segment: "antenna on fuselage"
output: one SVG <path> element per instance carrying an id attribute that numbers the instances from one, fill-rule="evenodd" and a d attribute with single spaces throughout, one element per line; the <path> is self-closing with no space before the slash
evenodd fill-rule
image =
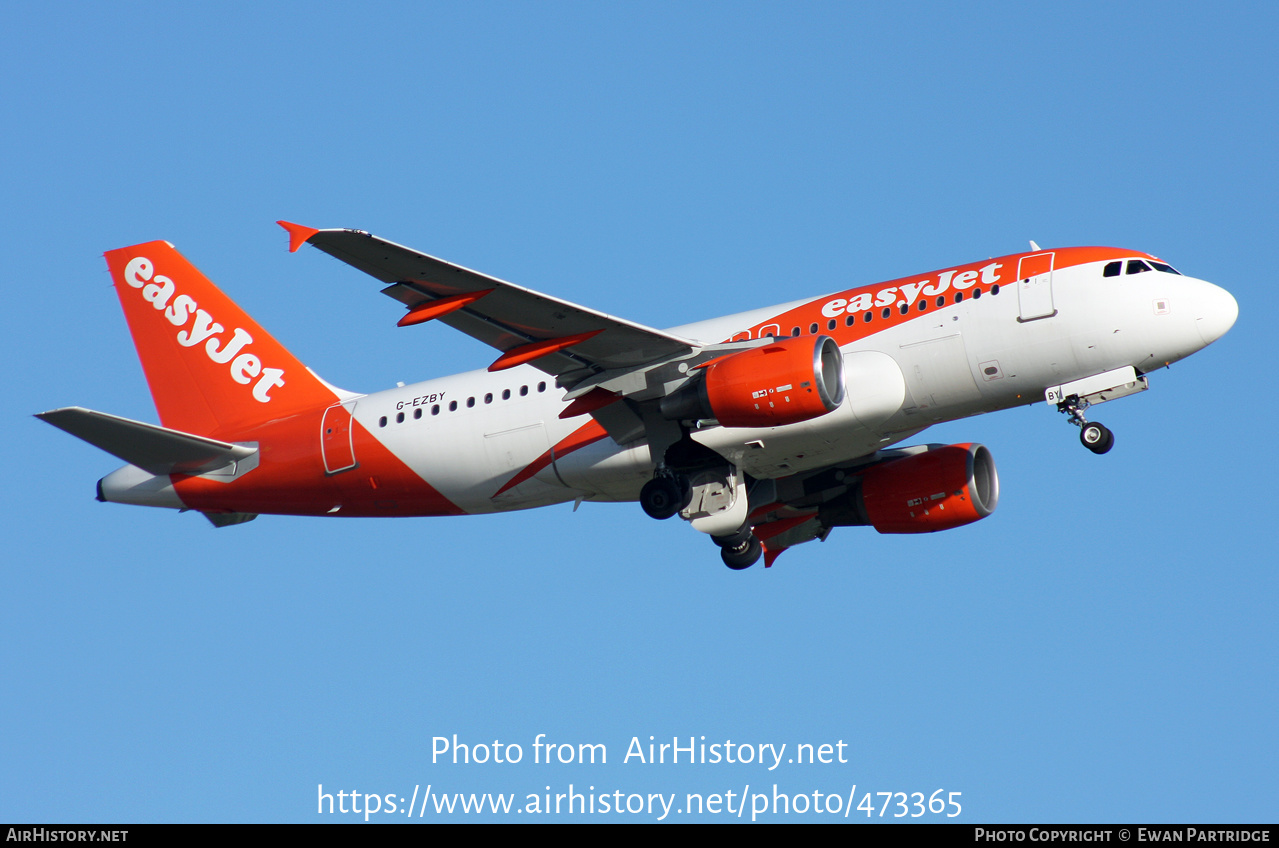
<path id="1" fill-rule="evenodd" d="M 1041 249 L 1037 243 L 1033 240 L 1028 241 L 1033 252 L 1039 252 Z"/>

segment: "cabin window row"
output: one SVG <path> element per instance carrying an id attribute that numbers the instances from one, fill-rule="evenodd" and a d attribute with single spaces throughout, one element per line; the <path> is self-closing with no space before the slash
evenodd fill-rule
<path id="1" fill-rule="evenodd" d="M 445 407 L 437 403 L 430 407 L 431 416 L 439 415 Z M 475 395 L 467 398 L 464 404 L 466 408 L 474 408 L 478 402 Z M 457 411 L 460 406 L 459 401 L 454 400 L 447 403 L 447 412 Z M 491 404 L 495 399 L 494 393 L 485 393 L 482 399 L 483 404 Z M 530 386 L 523 385 L 518 388 L 518 395 L 522 397 L 527 396 L 530 392 Z M 416 420 L 423 417 L 423 406 L 413 409 L 412 418 Z M 512 396 L 512 389 L 503 389 L 500 394 L 501 400 L 509 400 Z M 403 423 L 406 419 L 406 413 L 402 411 L 395 414 L 394 418 L 396 423 Z M 535 388 L 538 393 L 546 392 L 547 386 L 546 381 L 540 381 Z M 381 416 L 378 423 L 378 427 L 387 427 L 389 422 L 388 416 Z"/>
<path id="2" fill-rule="evenodd" d="M 925 298 L 918 301 L 915 305 L 916 311 L 923 312 L 929 308 L 929 300 Z M 876 315 L 873 310 L 862 313 L 862 323 L 871 323 Z M 844 320 L 845 326 L 851 327 L 856 324 L 858 317 L 854 314 L 848 314 Z M 891 317 L 894 307 L 884 307 L 880 312 L 881 319 L 887 319 Z M 911 305 L 903 303 L 896 307 L 902 316 L 911 312 Z M 945 306 L 947 299 L 944 294 L 935 298 L 935 307 L 939 308 Z M 830 319 L 826 325 L 826 330 L 835 330 L 839 323 L 837 319 Z M 963 292 L 955 292 L 953 296 L 953 302 L 957 304 L 963 301 L 965 296 Z M 984 291 L 980 288 L 975 288 L 971 293 L 971 299 L 979 299 Z M 820 325 L 816 322 L 809 325 L 808 332 L 815 335 L 819 330 Z M 795 325 L 791 330 L 790 336 L 795 337 L 801 336 L 801 327 Z M 996 284 L 990 288 L 990 295 L 997 295 L 1000 290 L 1000 285 Z"/>

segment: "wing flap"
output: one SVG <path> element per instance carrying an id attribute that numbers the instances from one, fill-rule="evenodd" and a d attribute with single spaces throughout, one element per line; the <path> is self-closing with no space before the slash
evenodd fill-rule
<path id="1" fill-rule="evenodd" d="M 107 452 L 128 463 L 155 475 L 204 473 L 248 458 L 256 453 L 256 448 L 228 443 L 79 407 L 69 407 L 36 414 L 36 417 Z"/>

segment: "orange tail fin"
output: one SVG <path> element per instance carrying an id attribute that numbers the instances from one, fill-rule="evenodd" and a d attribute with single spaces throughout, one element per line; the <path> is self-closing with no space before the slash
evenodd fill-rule
<path id="1" fill-rule="evenodd" d="M 338 400 L 333 390 L 321 381 L 166 241 L 156 241 L 111 251 L 105 255 L 163 426 L 189 433 L 233 439 L 235 431 L 260 422 L 331 404 Z"/>

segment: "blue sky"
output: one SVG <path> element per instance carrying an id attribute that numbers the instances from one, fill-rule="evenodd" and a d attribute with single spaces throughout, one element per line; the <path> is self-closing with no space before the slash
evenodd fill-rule
<path id="1" fill-rule="evenodd" d="M 0 32 L 5 277 L 3 433 L 10 452 L 3 508 L 5 612 L 0 618 L 0 821 L 329 821 L 363 817 L 316 815 L 317 789 L 409 797 L 415 788 L 471 793 L 636 793 L 815 792 L 962 792 L 962 821 L 1274 821 L 1279 700 L 1271 483 L 1277 474 L 1266 254 L 1276 229 L 1276 12 L 1270 4 L 370 4 L 59 4 L 23 5 Z M 167 238 L 326 380 L 363 391 L 485 366 L 492 352 L 439 326 L 396 331 L 400 310 L 367 278 L 310 250 L 291 256 L 275 219 L 359 228 L 539 290 L 660 327 L 1043 245 L 1114 244 L 1152 252 L 1233 292 L 1241 307 L 1236 328 L 1206 351 L 1151 377 L 1152 391 L 1096 409 L 1118 440 L 1109 456 L 1089 455 L 1061 416 L 1042 404 L 936 427 L 924 441 L 981 441 L 994 452 L 1003 485 L 999 511 L 974 526 L 912 539 L 847 528 L 785 554 L 773 569 L 731 573 L 691 528 L 651 522 L 634 504 L 569 506 L 496 517 L 354 521 L 271 517 L 217 531 L 199 516 L 94 503 L 93 486 L 117 461 L 29 416 L 67 404 L 157 420 L 100 254 L 134 242 Z M 631 737 L 762 744 L 847 743 L 847 764 L 623 764 Z M 434 736 L 522 745 L 519 765 L 431 763 Z M 536 734 L 561 742 L 606 744 L 607 765 L 533 764 Z"/>

